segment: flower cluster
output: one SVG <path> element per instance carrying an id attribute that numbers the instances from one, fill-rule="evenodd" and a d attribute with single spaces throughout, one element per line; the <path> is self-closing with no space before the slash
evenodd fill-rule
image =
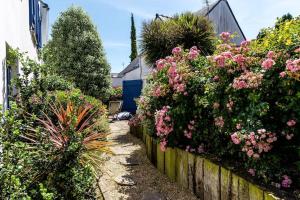
<path id="1" fill-rule="evenodd" d="M 292 183 L 292 180 L 288 177 L 290 176 L 284 175 L 283 177 L 282 184 L 281 182 L 282 187 L 287 188 L 289 188 Z"/>
<path id="2" fill-rule="evenodd" d="M 172 87 L 174 91 L 178 93 L 182 93 L 186 95 L 187 94 L 186 89 L 186 84 L 184 83 L 182 75 L 178 73 L 176 66 L 177 65 L 174 65 L 170 67 L 168 71 L 169 83 L 171 87 Z"/>
<path id="3" fill-rule="evenodd" d="M 195 122 L 196 121 L 192 120 L 188 123 L 187 129 L 184 130 L 184 136 L 189 139 L 192 139 L 192 134 L 195 129 L 194 124 L 195 126 Z"/>
<path id="4" fill-rule="evenodd" d="M 128 121 L 128 125 L 131 126 L 137 126 L 140 122 L 140 117 L 139 119 L 138 115 L 137 115 L 133 117 Z"/>
<path id="5" fill-rule="evenodd" d="M 256 88 L 260 86 L 262 82 L 263 76 L 263 74 L 259 73 L 250 72 L 246 72 L 239 77 L 235 78 L 233 82 L 232 87 L 236 89 L 252 88 Z"/>
<path id="6" fill-rule="evenodd" d="M 165 88 L 163 86 L 159 85 L 157 85 L 157 86 L 153 88 L 153 96 L 156 97 L 161 97 L 165 96 L 167 92 Z"/>
<path id="7" fill-rule="evenodd" d="M 166 106 L 165 105 L 162 109 L 156 112 L 155 117 L 156 132 L 157 136 L 161 138 L 161 144 L 160 142 L 161 148 L 164 151 L 167 144 L 167 138 L 169 134 L 173 131 L 173 124 L 171 120 L 171 118 L 169 114 L 170 107 Z"/>
<path id="8" fill-rule="evenodd" d="M 233 133 L 231 137 L 232 142 L 237 145 L 243 142 L 242 152 L 246 152 L 246 153 L 248 157 L 259 158 L 260 158 L 260 154 L 264 152 L 269 152 L 272 148 L 272 143 L 276 141 L 277 141 L 277 137 L 275 133 L 268 132 L 264 129 L 260 129 L 255 132 L 251 132 L 248 134 L 242 133 L 241 131 Z"/>
<path id="9" fill-rule="evenodd" d="M 215 119 L 214 121 L 216 126 L 220 128 L 224 128 L 223 127 L 225 123 L 224 120 L 222 116 L 220 116 L 216 118 Z"/>

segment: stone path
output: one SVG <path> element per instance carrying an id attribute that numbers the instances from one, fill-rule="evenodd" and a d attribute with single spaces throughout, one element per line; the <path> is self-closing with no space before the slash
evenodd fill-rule
<path id="1" fill-rule="evenodd" d="M 190 192 L 173 183 L 163 174 L 156 169 L 147 158 L 144 145 L 141 141 L 133 136 L 129 132 L 129 126 L 127 125 L 127 121 L 118 121 L 110 124 L 111 132 L 108 138 L 113 144 L 111 148 L 114 154 L 112 155 L 105 155 L 105 160 L 102 167 L 102 175 L 99 182 L 105 200 L 196 200 L 197 198 Z"/>

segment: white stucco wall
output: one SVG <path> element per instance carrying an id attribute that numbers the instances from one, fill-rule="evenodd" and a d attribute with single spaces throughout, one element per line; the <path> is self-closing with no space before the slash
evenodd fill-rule
<path id="1" fill-rule="evenodd" d="M 27 52 L 27 55 L 33 59 L 37 59 L 37 51 L 35 46 L 32 41 L 30 32 L 29 27 L 29 0 L 0 0 L 0 23 L 1 27 L 0 30 L 0 70 L 1 68 L 0 75 L 0 104 L 3 104 L 4 100 L 5 86 L 4 88 L 5 80 L 5 71 L 3 63 L 6 57 L 6 43 L 12 48 L 19 48 L 21 52 Z"/>
<path id="2" fill-rule="evenodd" d="M 121 77 L 112 77 L 112 87 L 122 87 L 122 81 L 123 81 Z"/>
<path id="3" fill-rule="evenodd" d="M 140 57 L 139 61 L 139 65 L 140 67 L 131 71 L 127 73 L 123 76 L 123 80 L 138 80 L 142 79 L 143 81 L 143 85 L 145 85 L 148 74 L 151 72 L 151 68 L 150 67 L 146 62 L 144 57 Z"/>
<path id="4" fill-rule="evenodd" d="M 123 76 L 123 80 L 136 80 L 141 79 L 141 69 L 139 68 L 137 68 L 127 73 Z"/>

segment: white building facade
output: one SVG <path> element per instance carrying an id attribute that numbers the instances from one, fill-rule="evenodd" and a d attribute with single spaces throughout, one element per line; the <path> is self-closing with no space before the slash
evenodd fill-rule
<path id="1" fill-rule="evenodd" d="M 21 67 L 17 61 L 14 66 L 8 66 L 6 62 L 8 55 L 9 49 L 19 49 L 20 52 L 26 52 L 31 59 L 38 60 L 38 50 L 48 41 L 48 14 L 49 8 L 47 4 L 40 0 L 0 0 L 0 23 L 1 27 L 0 32 L 0 104 L 7 108 L 9 91 L 8 86 L 11 78 L 18 73 L 22 73 Z"/>

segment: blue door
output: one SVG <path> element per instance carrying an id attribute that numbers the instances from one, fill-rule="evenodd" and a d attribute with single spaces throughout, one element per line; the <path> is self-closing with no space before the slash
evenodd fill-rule
<path id="1" fill-rule="evenodd" d="M 132 80 L 128 81 L 123 81 L 123 105 L 122 109 L 123 111 L 127 111 L 133 113 L 135 113 L 137 109 L 137 106 L 135 102 L 135 98 L 138 98 L 141 94 L 143 82 L 142 80 Z"/>

